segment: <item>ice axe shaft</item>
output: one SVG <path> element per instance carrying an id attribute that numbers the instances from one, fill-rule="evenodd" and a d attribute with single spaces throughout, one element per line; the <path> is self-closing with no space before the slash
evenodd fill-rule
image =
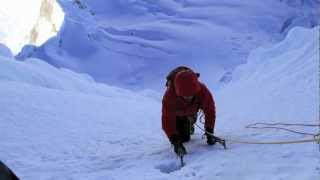
<path id="1" fill-rule="evenodd" d="M 182 149 L 178 151 L 177 155 L 178 155 L 180 159 L 180 163 L 181 167 L 184 167 L 185 163 L 184 164 L 184 159 L 183 159 L 185 154 L 186 153 L 182 151 Z"/>
<path id="2" fill-rule="evenodd" d="M 181 168 L 184 167 L 185 164 L 183 159 L 184 157 L 184 155 L 180 155 L 180 162 Z"/>

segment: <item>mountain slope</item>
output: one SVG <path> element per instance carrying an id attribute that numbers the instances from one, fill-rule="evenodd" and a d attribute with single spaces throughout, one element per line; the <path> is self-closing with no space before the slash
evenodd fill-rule
<path id="1" fill-rule="evenodd" d="M 247 64 L 243 65 L 236 69 L 234 73 L 235 77 L 230 85 L 219 91 L 219 97 L 224 97 L 221 100 L 221 106 L 225 107 L 225 111 L 221 112 L 221 116 L 223 116 L 227 119 L 237 119 L 244 123 L 249 123 L 253 121 L 276 122 L 276 121 L 287 122 L 306 122 L 310 123 L 318 121 L 319 93 L 319 74 L 318 76 L 319 60 L 319 28 L 317 27 L 311 30 L 302 28 L 295 28 L 290 32 L 285 40 L 270 48 L 259 48 L 250 53 Z M 237 108 L 242 107 L 240 112 Z M 241 106 L 245 102 L 246 106 Z"/>
<path id="2" fill-rule="evenodd" d="M 250 50 L 261 45 L 277 41 L 283 38 L 288 30 L 297 25 L 312 27 L 318 24 L 318 12 L 319 2 L 315 0 L 309 1 L 292 0 L 288 1 L 271 0 L 263 3 L 258 0 L 243 1 L 239 0 L 230 1 L 192 0 L 176 1 L 178 0 L 152 1 L 138 0 L 134 1 L 128 0 L 121 1 L 87 0 L 78 1 L 60 0 L 61 5 L 65 13 L 65 21 L 57 37 L 50 40 L 39 48 L 23 50 L 18 57 L 23 59 L 27 56 L 38 57 L 57 67 L 65 67 L 81 73 L 88 73 L 97 81 L 128 88 L 141 89 L 150 88 L 158 90 L 162 88 L 163 80 L 167 72 L 178 65 L 184 64 L 192 67 L 203 75 L 212 88 L 220 87 L 220 79 L 226 73 L 232 72 L 235 67 L 246 62 L 246 58 Z"/>
<path id="3" fill-rule="evenodd" d="M 0 123 L 0 158 L 23 179 L 125 179 L 129 177 L 133 179 L 221 179 L 236 180 L 255 179 L 260 180 L 265 179 L 278 180 L 283 179 L 302 180 L 313 180 L 320 176 L 319 154 L 317 145 L 311 143 L 305 144 L 275 145 L 249 145 L 228 143 L 228 150 L 224 150 L 218 145 L 209 148 L 201 138 L 202 132 L 196 129 L 196 133 L 186 147 L 189 153 L 185 158 L 186 166 L 180 169 L 179 163 L 161 129 L 160 116 L 161 103 L 157 100 L 143 95 L 97 83 L 87 76 L 78 74 L 62 69 L 55 68 L 37 59 L 29 59 L 24 62 L 19 62 L 7 57 L 0 57 L 0 104 L 1 108 Z M 316 123 L 318 113 L 315 109 L 320 106 L 315 98 L 319 91 L 317 71 L 319 55 L 319 43 L 314 37 L 319 36 L 319 27 L 312 29 L 295 28 L 283 42 L 267 49 L 258 49 L 251 54 L 248 63 L 235 71 L 238 78 L 216 93 L 218 115 L 216 132 L 219 136 L 230 138 L 254 139 L 263 141 L 311 138 L 276 130 L 255 130 L 241 129 L 249 123 L 260 121 L 272 122 L 277 121 L 295 123 Z M 310 128 L 298 130 L 316 133 L 317 129 Z"/>

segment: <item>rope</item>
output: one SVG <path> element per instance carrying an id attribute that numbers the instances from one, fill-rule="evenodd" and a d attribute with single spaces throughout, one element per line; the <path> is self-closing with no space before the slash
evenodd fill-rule
<path id="1" fill-rule="evenodd" d="M 271 127 L 274 126 L 280 125 L 287 126 L 304 126 L 315 127 L 319 126 L 320 128 L 320 124 L 303 124 L 295 123 L 297 124 L 283 123 L 257 123 L 253 124 L 250 124 L 245 127 L 248 128 L 256 128 L 260 129 L 267 128 L 279 129 L 291 132 L 298 134 L 307 135 L 313 136 L 313 139 L 289 140 L 291 141 L 250 141 L 234 139 L 231 139 L 227 138 L 223 140 L 235 143 L 250 144 L 289 144 L 300 143 L 315 142 L 319 144 L 320 144 L 320 133 L 318 134 L 314 134 L 302 132 L 300 132 L 293 130 L 285 128 L 279 127 Z M 203 120 L 204 116 L 204 114 L 201 110 L 198 114 L 199 120 L 202 124 L 204 124 Z M 194 124 L 201 130 L 207 134 L 214 136 L 216 136 L 212 133 L 208 132 L 197 124 L 197 123 Z M 260 127 L 255 127 L 258 125 L 268 125 L 270 126 Z"/>
<path id="2" fill-rule="evenodd" d="M 286 128 L 280 127 L 272 127 L 275 126 L 298 126 L 315 127 L 320 127 L 320 124 L 303 124 L 295 123 L 297 124 L 291 123 L 253 123 L 255 124 L 250 124 L 245 127 L 247 128 L 264 129 L 278 129 L 283 130 L 294 133 L 303 135 L 316 136 L 316 134 L 311 133 L 301 132 L 294 130 Z M 199 119 L 200 123 L 204 124 L 204 119 L 203 121 L 204 115 L 200 110 L 198 117 L 199 115 Z M 259 125 L 267 125 L 269 126 L 258 127 L 256 126 Z"/>
<path id="3" fill-rule="evenodd" d="M 268 128 L 273 129 L 278 129 L 287 131 L 298 134 L 305 135 L 315 136 L 316 134 L 309 133 L 296 131 L 291 129 L 280 127 L 273 127 L 276 126 L 295 126 L 312 127 L 316 127 L 320 126 L 319 124 L 310 124 L 292 123 L 253 123 L 255 124 L 250 124 L 245 127 L 248 128 L 264 129 Z M 259 125 L 268 125 L 266 126 L 260 127 L 256 127 Z"/>
<path id="4" fill-rule="evenodd" d="M 285 128 L 279 127 L 266 126 L 264 127 L 245 127 L 248 128 L 263 129 L 269 129 L 267 128 L 272 129 L 278 129 L 287 131 L 298 134 L 305 135 L 315 136 L 316 134 L 301 132 Z"/>
<path id="5" fill-rule="evenodd" d="M 313 142 L 320 143 L 320 133 L 319 135 L 315 135 L 313 139 L 305 139 L 299 140 L 281 141 L 249 141 L 234 139 L 225 138 L 224 140 L 227 141 L 234 143 L 249 144 L 287 144 L 302 143 Z M 195 124 L 196 126 L 204 132 L 213 136 L 215 136 L 215 135 L 211 133 L 206 131 L 197 124 Z"/>
<path id="6" fill-rule="evenodd" d="M 320 128 L 320 124 L 309 124 L 293 123 L 253 123 L 255 124 L 250 124 L 245 127 L 248 127 L 260 125 L 265 125 L 276 126 L 280 125 L 287 126 L 312 126 L 310 127 L 317 126 L 315 127 L 319 126 Z"/>

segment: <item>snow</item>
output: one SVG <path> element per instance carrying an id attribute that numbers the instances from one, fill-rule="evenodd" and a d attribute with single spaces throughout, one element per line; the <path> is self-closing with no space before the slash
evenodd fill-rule
<path id="1" fill-rule="evenodd" d="M 106 154 L 112 160 L 117 161 L 117 157 L 121 158 L 126 149 L 130 147 L 134 150 L 142 152 L 144 148 L 138 145 L 143 142 L 150 141 L 143 132 L 151 134 L 157 127 L 153 125 L 157 120 L 157 114 L 159 114 L 159 103 L 153 99 L 131 93 L 125 90 L 95 83 L 87 77 L 64 70 L 59 70 L 37 59 L 30 59 L 25 62 L 19 62 L 1 57 L 0 89 L 1 99 L 1 121 L 0 125 L 1 131 L 1 160 L 6 161 L 15 159 L 18 166 L 17 174 L 21 174 L 21 179 L 31 179 L 66 178 L 75 172 L 74 179 L 78 176 L 87 179 L 81 174 L 90 171 L 90 165 L 103 169 L 113 168 L 113 164 L 106 164 Z M 139 132 L 134 128 L 138 123 L 144 131 Z M 35 169 L 38 169 L 39 174 L 35 174 Z M 79 164 L 78 169 L 73 163 Z M 75 171 L 68 171 L 73 167 Z M 81 163 L 82 158 L 86 159 Z M 57 174 L 52 172 L 62 172 Z"/>
<path id="2" fill-rule="evenodd" d="M 57 4 L 56 0 L 30 0 L 26 1 L 16 0 L 0 0 L 0 30 L 1 28 L 0 37 L 0 43 L 6 44 L 10 48 L 15 55 L 21 50 L 23 46 L 30 43 L 37 46 L 41 45 L 50 38 L 57 34 L 56 30 L 59 30 L 62 24 L 64 17 L 61 7 Z"/>
<path id="3" fill-rule="evenodd" d="M 158 91 L 162 89 L 167 72 L 179 65 L 187 65 L 200 72 L 203 78 L 211 88 L 218 89 L 223 82 L 218 81 L 225 75 L 232 71 L 241 64 L 245 63 L 251 49 L 281 40 L 292 27 L 297 26 L 313 27 L 318 24 L 319 10 L 318 12 L 319 2 L 315 0 L 302 1 L 298 0 L 283 1 L 279 0 L 270 0 L 263 3 L 259 0 L 249 0 L 245 1 L 239 0 L 228 1 L 196 0 L 155 0 L 151 1 L 141 0 L 123 0 L 119 1 L 89 0 L 74 1 L 66 0 L 60 0 L 59 3 L 65 13 L 65 20 L 57 36 L 49 40 L 35 51 L 32 56 L 42 59 L 55 66 L 67 68 L 77 72 L 86 73 L 93 77 L 96 81 L 140 91 L 148 87 Z M 22 56 L 26 52 L 22 51 Z"/>
<path id="4" fill-rule="evenodd" d="M 8 47 L 3 44 L 0 43 L 0 55 L 2 56 L 9 57 L 13 57 L 13 55 L 11 51 Z"/>
<path id="5" fill-rule="evenodd" d="M 95 82 L 89 75 L 76 73 L 63 68 L 57 68 L 37 58 L 29 58 L 23 62 L 15 60 L 11 57 L 0 56 L 0 159 L 4 162 L 22 179 L 87 179 L 150 179 L 154 180 L 175 179 L 199 179 L 208 180 L 213 179 L 244 180 L 249 179 L 262 180 L 266 179 L 271 180 L 289 179 L 296 180 L 314 180 L 320 176 L 319 153 L 318 147 L 315 143 L 280 145 L 249 145 L 228 143 L 228 149 L 224 150 L 218 145 L 209 148 L 201 138 L 202 133 L 198 128 L 190 143 L 185 144 L 189 154 L 185 158 L 186 166 L 181 168 L 161 128 L 161 101 L 157 92 L 150 90 L 135 92 Z M 312 29 L 295 28 L 290 32 L 285 40 L 268 48 L 258 48 L 249 55 L 248 62 L 235 70 L 231 82 L 214 92 L 218 114 L 216 131 L 219 136 L 230 138 L 237 138 L 263 141 L 311 138 L 278 130 L 252 130 L 242 128 L 252 122 L 318 123 L 319 91 L 318 69 L 319 65 L 319 45 L 317 37 L 319 37 L 319 26 Z M 317 128 L 301 129 L 316 134 Z M 70 60 L 67 55 L 64 60 Z"/>
<path id="6" fill-rule="evenodd" d="M 239 119 L 243 123 L 249 123 L 253 121 L 274 122 L 278 121 L 287 122 L 301 122 L 309 123 L 318 121 L 319 115 L 319 76 L 318 72 L 319 64 L 319 38 L 319 28 L 313 28 L 312 30 L 301 28 L 294 28 L 288 35 L 286 39 L 270 48 L 259 48 L 251 52 L 248 59 L 248 63 L 241 66 L 233 72 L 235 78 L 230 85 L 221 90 L 218 97 L 222 97 L 221 102 L 221 106 L 225 107 L 226 111 L 220 111 L 220 115 L 227 119 L 234 120 Z M 238 109 L 245 102 L 246 106 L 242 107 L 240 112 Z M 281 119 L 278 117 L 281 112 Z M 269 106 L 260 106 L 264 104 Z"/>

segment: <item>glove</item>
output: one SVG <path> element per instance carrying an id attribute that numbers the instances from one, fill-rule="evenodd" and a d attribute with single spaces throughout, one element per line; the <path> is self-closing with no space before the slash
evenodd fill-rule
<path id="1" fill-rule="evenodd" d="M 171 143 L 174 147 L 174 151 L 178 156 L 182 156 L 186 154 L 187 154 L 185 147 L 183 145 L 181 140 L 178 135 L 172 135 L 174 136 L 170 137 L 170 141 Z"/>
<path id="2" fill-rule="evenodd" d="M 206 132 L 205 134 L 207 137 L 207 143 L 208 145 L 212 145 L 216 144 L 217 140 L 213 135 L 213 128 L 205 128 Z"/>

